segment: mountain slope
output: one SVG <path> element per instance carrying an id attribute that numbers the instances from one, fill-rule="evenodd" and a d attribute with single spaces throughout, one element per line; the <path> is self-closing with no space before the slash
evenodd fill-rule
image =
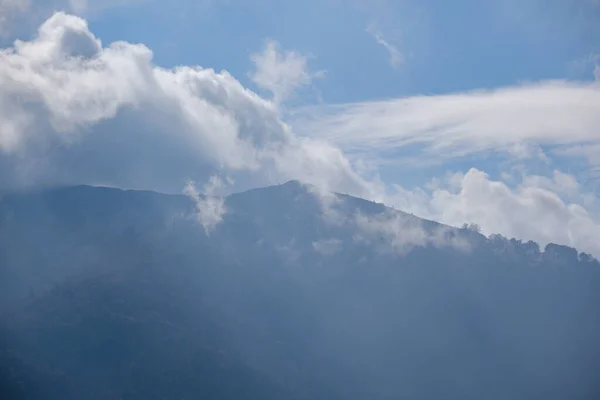
<path id="1" fill-rule="evenodd" d="M 542 252 L 536 244 L 495 237 L 488 239 L 471 230 L 450 228 L 349 196 L 338 196 L 325 205 L 312 191 L 294 181 L 283 185 L 228 196 L 223 221 L 208 236 L 195 217 L 195 204 L 186 197 L 103 188 L 77 187 L 6 196 L 0 201 L 0 307 L 1 315 L 0 388 L 14 398 L 45 398 L 36 387 L 64 399 L 298 398 L 307 399 L 485 398 L 490 399 L 595 399 L 599 397 L 600 345 L 600 268 L 596 261 L 565 246 L 549 245 Z"/>

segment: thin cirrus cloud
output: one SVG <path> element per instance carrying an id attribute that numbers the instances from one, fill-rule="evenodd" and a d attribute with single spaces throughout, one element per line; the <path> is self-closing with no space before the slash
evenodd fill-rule
<path id="1" fill-rule="evenodd" d="M 419 96 L 380 101 L 312 107 L 296 110 L 294 117 L 294 125 L 297 131 L 308 136 L 327 139 L 349 152 L 369 157 L 383 147 L 389 152 L 411 145 L 421 147 L 421 160 L 438 162 L 482 152 L 502 150 L 525 157 L 531 155 L 527 150 L 537 147 L 521 145 L 553 146 L 562 149 L 577 145 L 600 142 L 600 82 L 547 81 L 504 88 L 443 95 Z"/>
<path id="2" fill-rule="evenodd" d="M 392 44 L 388 39 L 384 37 L 383 33 L 374 26 L 370 25 L 367 29 L 367 33 L 373 37 L 377 44 L 378 44 L 384 48 L 388 54 L 389 58 L 389 63 L 392 68 L 397 68 L 401 66 L 404 62 L 404 56 L 401 52 L 396 45 Z"/>

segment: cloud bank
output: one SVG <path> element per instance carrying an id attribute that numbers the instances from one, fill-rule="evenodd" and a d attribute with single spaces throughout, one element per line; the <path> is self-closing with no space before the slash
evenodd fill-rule
<path id="1" fill-rule="evenodd" d="M 153 64 L 151 51 L 144 45 L 118 42 L 106 46 L 91 33 L 85 20 L 65 13 L 56 13 L 39 28 L 37 36 L 30 41 L 16 41 L 13 46 L 0 51 L 0 159 L 0 182 L 3 189 L 47 185 L 84 183 L 177 192 L 191 179 L 203 183 L 217 173 L 223 173 L 251 187 L 291 179 L 313 181 L 337 190 L 348 190 L 360 195 L 368 195 L 369 183 L 356 173 L 341 151 L 323 141 L 297 137 L 280 118 L 276 104 L 264 99 L 244 87 L 226 71 L 219 72 L 195 66 L 164 69 Z M 245 188 L 238 184 L 233 190 Z"/>

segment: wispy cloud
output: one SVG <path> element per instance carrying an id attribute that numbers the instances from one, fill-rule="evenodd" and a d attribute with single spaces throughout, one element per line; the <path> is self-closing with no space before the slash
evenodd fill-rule
<path id="1" fill-rule="evenodd" d="M 293 123 L 295 130 L 305 135 L 329 140 L 348 152 L 364 156 L 391 157 L 395 160 L 403 159 L 397 152 L 407 146 L 417 146 L 420 152 L 418 156 L 419 160 L 427 162 L 440 162 L 457 157 L 468 156 L 479 152 L 504 151 L 523 156 L 537 155 L 525 150 L 529 149 L 536 153 L 540 146 L 563 146 L 587 143 L 600 143 L 598 128 L 600 124 L 600 84 L 593 82 L 547 81 L 519 86 L 444 95 L 419 96 L 387 100 L 306 108 L 296 112 Z"/>
<path id="2" fill-rule="evenodd" d="M 367 29 L 367 33 L 371 35 L 379 45 L 381 45 L 387 52 L 389 56 L 389 63 L 393 68 L 397 68 L 403 64 L 405 60 L 403 55 L 397 47 L 384 37 L 383 33 L 374 26 L 370 25 Z"/>
<path id="3" fill-rule="evenodd" d="M 471 251 L 471 245 L 464 237 L 457 235 L 457 229 L 442 225 L 426 227 L 423 220 L 403 213 L 388 210 L 386 213 L 370 216 L 357 213 L 354 220 L 356 231 L 355 240 L 375 245 L 380 251 L 396 253 L 402 255 L 417 247 L 433 246 L 438 248 L 449 247 L 463 251 Z"/>
<path id="4" fill-rule="evenodd" d="M 596 81 L 600 82 L 600 53 L 594 53 L 589 56 L 589 60 L 592 65 L 593 69 L 593 74 Z M 598 4 L 600 4 L 600 0 L 598 0 Z"/>
<path id="5" fill-rule="evenodd" d="M 320 77 L 325 73 L 322 71 L 313 73 L 308 70 L 308 56 L 302 54 L 294 50 L 282 51 L 278 43 L 272 40 L 268 40 L 265 45 L 264 49 L 260 52 L 251 55 L 251 59 L 255 65 L 255 71 L 249 75 L 257 86 L 272 93 L 273 99 L 275 103 L 283 102 L 293 95 L 295 91 L 302 87 L 310 84 L 314 78 Z"/>
<path id="6" fill-rule="evenodd" d="M 579 58 L 573 61 L 569 64 L 571 72 L 574 76 L 581 77 L 585 77 L 587 80 L 591 77 L 595 79 L 596 81 L 600 81 L 600 53 L 593 52 L 583 57 Z"/>
<path id="7" fill-rule="evenodd" d="M 184 189 L 184 193 L 193 200 L 197 210 L 197 217 L 198 221 L 203 227 L 207 236 L 211 233 L 223 219 L 226 213 L 225 200 L 223 196 L 218 194 L 224 187 L 224 182 L 218 176 L 214 176 L 202 187 L 202 195 L 197 189 L 194 183 L 190 181 L 186 185 Z"/>
<path id="8" fill-rule="evenodd" d="M 438 248 L 450 247 L 463 251 L 471 250 L 470 244 L 462 237 L 456 235 L 456 229 L 452 227 L 429 223 L 415 216 L 383 206 L 382 204 L 376 205 L 377 212 L 365 202 L 361 201 L 362 207 L 348 199 L 328 191 L 308 186 L 308 190 L 319 202 L 324 222 L 338 232 L 340 227 L 347 232 L 353 232 L 353 243 L 364 243 L 374 246 L 379 252 L 400 255 L 406 254 L 417 247 L 433 246 Z M 315 250 L 324 254 L 334 254 L 339 249 L 343 242 L 340 238 L 333 237 L 312 244 Z"/>

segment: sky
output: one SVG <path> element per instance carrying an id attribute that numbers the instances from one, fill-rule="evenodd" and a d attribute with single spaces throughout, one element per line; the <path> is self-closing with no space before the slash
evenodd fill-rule
<path id="1" fill-rule="evenodd" d="M 485 234 L 497 233 L 518 239 L 567 244 L 600 257 L 600 199 L 600 3 L 595 0 L 456 0 L 383 0 L 227 1 L 155 0 L 0 0 L 0 189 L 5 191 L 66 184 L 89 184 L 153 190 L 172 193 L 225 193 L 297 179 L 321 188 L 361 196 L 419 216 L 455 226 L 477 223 Z"/>

